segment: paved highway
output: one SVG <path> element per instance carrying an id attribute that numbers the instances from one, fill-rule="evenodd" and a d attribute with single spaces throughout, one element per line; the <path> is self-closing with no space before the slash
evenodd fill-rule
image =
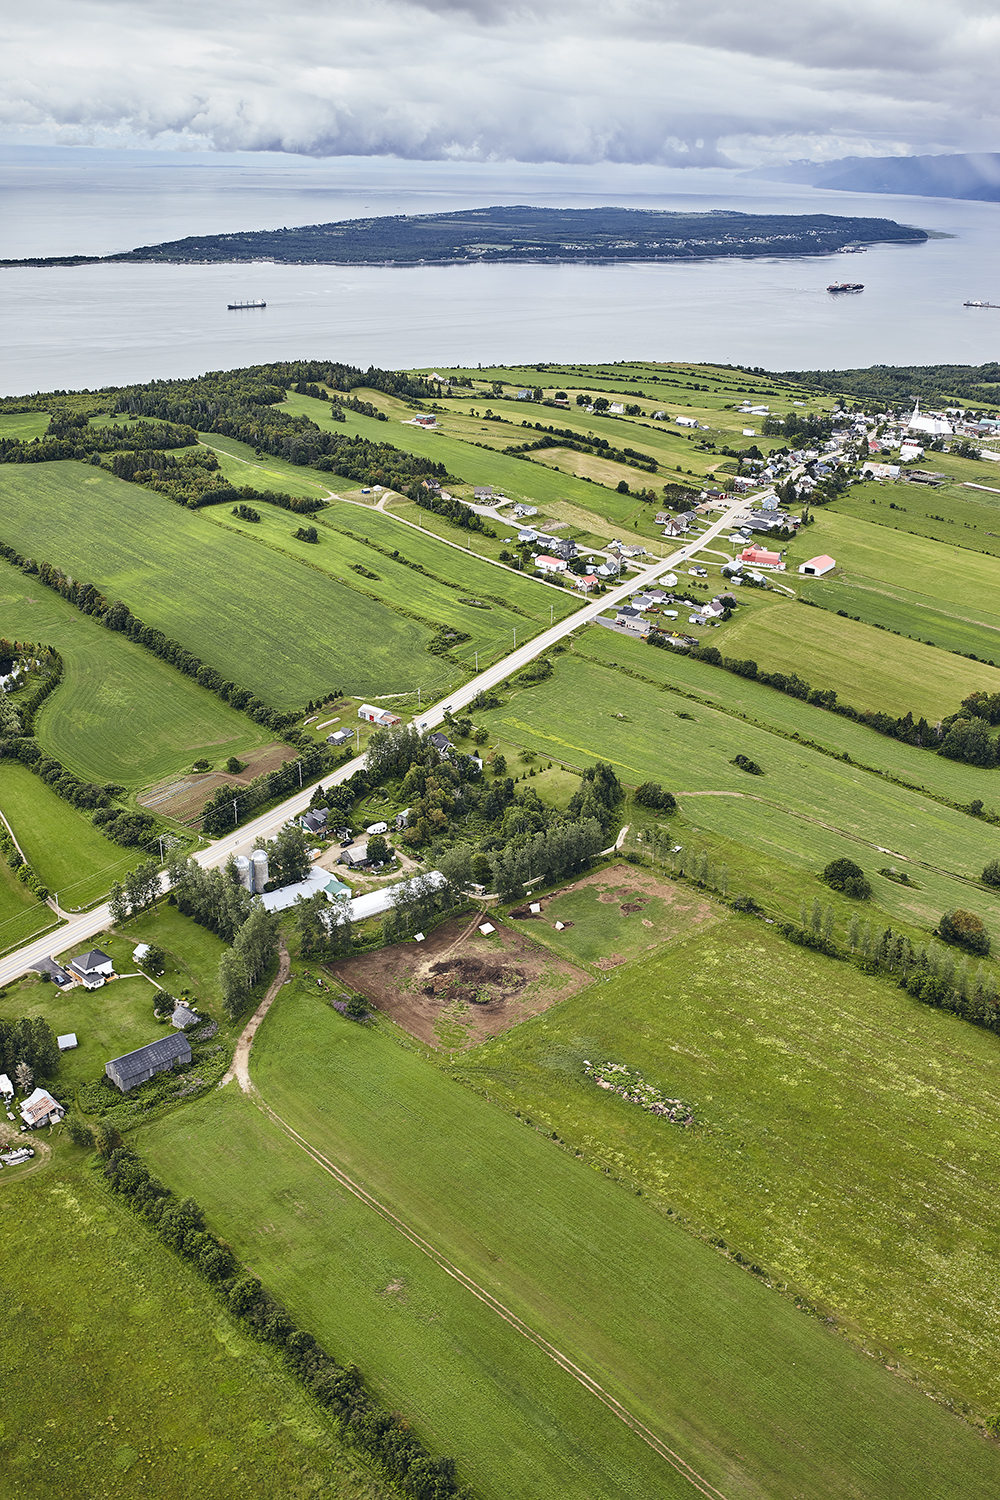
<path id="1" fill-rule="evenodd" d="M 424 712 L 414 722 L 424 731 L 442 722 L 446 711 L 459 712 L 480 692 L 502 682 L 578 628 L 655 582 L 661 575 L 683 565 L 724 530 L 730 529 L 749 502 L 742 496 L 705 531 L 662 559 L 657 559 L 634 576 L 535 637 Z M 0 987 L 17 978 L 41 958 L 85 946 L 112 923 L 107 903 L 86 913 L 71 916 L 62 927 L 0 959 Z M 307 808 L 314 789 L 310 785 L 269 812 L 245 824 L 192 856 L 204 867 L 222 866 L 231 855 L 248 854 L 261 840 L 273 837 L 283 824 Z M 341 783 L 364 765 L 363 755 L 343 764 L 323 779 L 328 786 Z"/>

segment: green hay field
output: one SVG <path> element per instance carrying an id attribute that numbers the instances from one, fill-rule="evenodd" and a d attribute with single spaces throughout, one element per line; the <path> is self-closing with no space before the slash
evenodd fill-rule
<path id="1" fill-rule="evenodd" d="M 224 1500 L 312 1500 L 318 1493 L 339 1500 L 387 1500 L 388 1490 L 368 1474 L 274 1356 L 238 1327 L 195 1273 L 95 1183 L 76 1149 L 62 1145 L 52 1166 L 20 1182 L 0 1182 L 0 1245 L 7 1270 L 0 1293 L 0 1330 L 5 1348 L 21 1363 L 22 1377 L 5 1381 L 1 1436 L 6 1490 L 20 1500 L 46 1500 L 54 1494 L 115 1500 L 200 1500 L 207 1492 Z"/>
<path id="2" fill-rule="evenodd" d="M 95 582 L 112 597 L 122 597 L 145 620 L 186 645 L 227 677 L 252 688 L 271 704 L 286 708 L 329 688 L 334 680 L 351 692 L 366 695 L 422 689 L 429 694 L 445 691 L 457 676 L 455 667 L 426 651 L 438 624 L 458 623 L 471 637 L 465 655 L 481 640 L 487 653 L 495 637 L 491 612 L 455 604 L 456 590 L 427 584 L 419 575 L 381 556 L 370 570 L 392 579 L 375 599 L 368 597 L 369 581 L 352 572 L 349 543 L 332 535 L 330 550 L 294 541 L 295 519 L 278 511 L 257 527 L 232 525 L 233 517 L 192 513 L 151 492 L 71 462 L 11 468 L 0 469 L 0 498 L 5 508 L 1 535 L 25 553 L 41 556 Z M 537 625 L 521 616 L 525 636 L 549 620 L 548 603 L 568 608 L 568 594 L 512 579 L 511 596 L 536 611 Z M 494 590 L 510 576 L 482 564 L 467 565 L 452 549 L 442 548 L 434 570 L 465 585 L 466 574 Z M 412 534 L 400 532 L 403 551 Z"/>
<path id="3" fill-rule="evenodd" d="M 144 850 L 122 848 L 110 841 L 89 821 L 89 816 L 62 799 L 24 766 L 7 761 L 0 768 L 0 808 L 9 822 L 29 864 L 65 910 L 85 908 L 105 895 L 112 881 L 121 879 L 125 872 L 148 857 Z"/>
<path id="4" fill-rule="evenodd" d="M 942 652 L 925 645 L 819 609 L 803 608 L 799 601 L 769 596 L 768 606 L 739 610 L 719 643 L 725 655 L 756 660 L 761 669 L 797 674 L 817 688 L 834 688 L 842 701 L 860 709 L 877 710 L 897 717 L 912 712 L 916 720 L 923 716 L 932 724 L 957 711 L 963 698 L 973 691 L 1000 692 L 1000 670 Z"/>
<path id="5" fill-rule="evenodd" d="M 812 876 L 834 857 L 849 856 L 869 868 L 897 863 L 911 872 L 920 889 L 887 883 L 878 900 L 891 917 L 926 928 L 935 924 L 943 910 L 959 905 L 978 912 L 1000 939 L 1000 900 L 976 882 L 986 863 L 997 855 L 998 835 L 988 825 L 843 762 L 720 712 L 568 654 L 545 683 L 512 696 L 504 706 L 479 716 L 492 732 L 508 742 L 579 767 L 598 759 L 609 760 L 624 783 L 658 780 L 680 799 L 683 810 L 700 824 Z M 762 777 L 749 776 L 731 763 L 736 753 L 742 753 L 765 769 Z M 988 778 L 980 795 L 990 795 Z"/>
<path id="6" fill-rule="evenodd" d="M 56 924 L 56 920 L 50 909 L 36 898 L 16 877 L 5 861 L 0 860 L 0 952 L 20 946 L 25 943 L 36 933 Z M 3 778 L 0 774 L 0 808 L 4 806 L 3 791 Z"/>
<path id="7" fill-rule="evenodd" d="M 37 716 L 36 733 L 43 748 L 84 780 L 115 781 L 130 788 L 146 785 L 202 757 L 219 761 L 269 742 L 273 735 L 146 650 L 84 615 L 53 591 L 31 580 L 7 562 L 0 560 L 0 611 L 6 632 L 15 639 L 39 641 L 56 646 L 64 658 L 64 679 Z"/>
<path id="8" fill-rule="evenodd" d="M 266 1104 L 604 1384 L 728 1496 L 827 1499 L 831 1494 L 879 1497 L 990 1495 L 1000 1478 L 998 1453 L 912 1387 L 885 1371 L 598 1171 L 450 1079 L 385 1033 L 352 1027 L 301 990 L 287 989 L 258 1035 L 254 1074 Z M 165 1180 L 200 1200 L 214 1223 L 318 1337 L 349 1353 L 439 1449 L 451 1450 L 481 1497 L 681 1496 L 691 1489 L 585 1392 L 367 1209 L 348 1197 L 244 1097 L 227 1090 L 155 1124 L 140 1145 Z M 250 1175 L 254 1201 L 233 1186 Z M 539 1028 L 555 1033 L 551 1011 Z"/>
<path id="9" fill-rule="evenodd" d="M 765 1269 L 771 1278 L 832 1311 L 857 1343 L 957 1404 L 988 1415 L 1000 1409 L 1000 1280 L 994 1217 L 981 1211 L 999 1164 L 1000 1044 L 995 1036 L 920 1005 L 890 983 L 793 947 L 754 919 L 734 918 L 670 948 L 463 1057 L 461 1067 L 470 1082 L 637 1184 L 661 1206 Z M 683 1134 L 598 1089 L 583 1074 L 583 1059 L 625 1061 L 666 1093 L 693 1103 L 698 1127 Z"/>

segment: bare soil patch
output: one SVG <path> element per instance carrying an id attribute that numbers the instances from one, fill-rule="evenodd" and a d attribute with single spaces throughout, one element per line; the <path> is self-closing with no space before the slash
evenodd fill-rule
<path id="1" fill-rule="evenodd" d="M 245 785 L 257 777 L 277 768 L 286 761 L 295 757 L 296 751 L 290 746 L 277 741 L 248 753 L 244 771 L 234 774 L 223 770 L 201 773 L 192 772 L 172 777 L 142 792 L 137 800 L 140 805 L 179 821 L 194 824 L 198 822 L 207 799 L 222 784 Z"/>
<path id="2" fill-rule="evenodd" d="M 471 922 L 466 917 L 442 924 L 421 944 L 407 942 L 325 966 L 328 973 L 363 996 L 411 1034 L 431 1046 L 456 1049 L 473 1046 L 572 995 L 591 981 L 588 976 L 569 962 L 542 949 L 517 932 L 498 924 L 494 933 L 485 937 L 477 931 L 482 915 Z"/>

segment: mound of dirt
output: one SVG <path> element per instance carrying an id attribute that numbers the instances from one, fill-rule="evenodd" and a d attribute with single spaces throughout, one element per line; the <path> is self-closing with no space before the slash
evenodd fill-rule
<path id="1" fill-rule="evenodd" d="M 423 994 L 445 1002 L 457 1000 L 480 1005 L 486 1005 L 515 997 L 526 985 L 528 977 L 521 968 L 462 954 L 430 964 L 427 970 L 428 981 L 423 987 Z"/>

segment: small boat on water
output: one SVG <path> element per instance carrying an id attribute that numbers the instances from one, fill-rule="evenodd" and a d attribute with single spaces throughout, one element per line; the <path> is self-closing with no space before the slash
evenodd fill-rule
<path id="1" fill-rule="evenodd" d="M 971 300 L 965 302 L 963 305 L 968 308 L 1000 308 L 1000 304 L 994 304 L 981 300 Z"/>
<path id="2" fill-rule="evenodd" d="M 261 309 L 266 307 L 266 302 L 262 300 L 252 300 L 228 304 L 228 310 L 240 310 Z"/>
<path id="3" fill-rule="evenodd" d="M 830 293 L 839 293 L 860 292 L 864 290 L 864 284 L 856 283 L 841 282 L 828 285 L 827 290 Z"/>

